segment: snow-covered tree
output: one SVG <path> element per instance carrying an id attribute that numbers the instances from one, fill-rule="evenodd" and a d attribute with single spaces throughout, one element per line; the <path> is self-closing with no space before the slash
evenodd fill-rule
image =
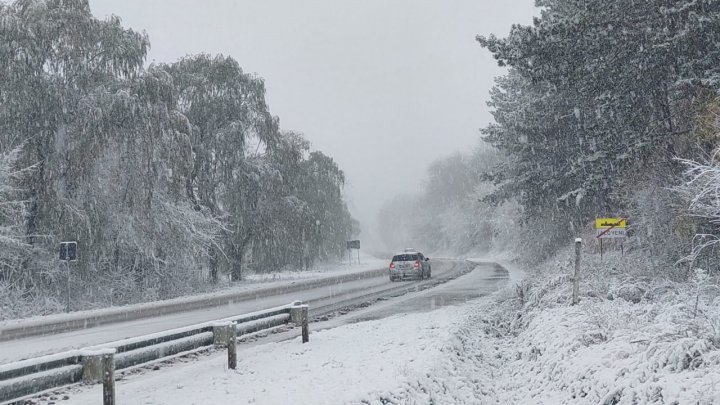
<path id="1" fill-rule="evenodd" d="M 636 177 L 646 175 L 644 181 L 672 183 L 679 170 L 672 157 L 686 154 L 693 143 L 687 142 L 698 108 L 714 97 L 720 66 L 720 5 L 712 1 L 668 0 L 647 2 L 624 0 L 618 1 L 545 0 L 536 2 L 542 11 L 531 26 L 514 26 L 508 38 L 478 37 L 479 42 L 491 51 L 500 64 L 510 67 L 510 73 L 498 81 L 490 102 L 497 122 L 484 130 L 485 140 L 508 155 L 508 162 L 498 167 L 495 178 L 500 187 L 492 197 L 502 200 L 511 196 L 520 200 L 526 221 L 540 217 L 559 241 L 575 234 L 595 216 L 620 215 L 632 205 L 632 190 L 637 189 Z"/>
<path id="2" fill-rule="evenodd" d="M 22 148 L 18 147 L 11 150 L 0 153 L 0 252 L 0 281 L 12 284 L 21 284 L 22 275 L 20 271 L 22 263 L 29 253 L 30 246 L 26 243 L 23 226 L 23 218 L 27 203 L 21 199 L 22 192 L 17 185 L 32 168 L 18 169 L 16 163 Z"/>
<path id="3" fill-rule="evenodd" d="M 301 235 L 326 204 L 342 208 L 342 221 L 351 221 L 340 192 L 342 182 L 311 182 L 307 168 L 309 143 L 297 134 L 281 134 L 277 118 L 268 113 L 263 80 L 243 72 L 238 62 L 226 56 L 192 55 L 175 63 L 143 67 L 149 43 L 147 35 L 124 28 L 116 16 L 101 21 L 91 14 L 88 0 L 18 0 L 12 3 L 0 2 L 0 176 L 0 241 L 7 249 L 0 263 L 0 277 L 17 284 L 23 295 L 59 297 L 66 293 L 58 281 L 66 277 L 56 257 L 58 241 L 77 240 L 81 259 L 73 265 L 72 286 L 80 300 L 75 306 L 89 306 L 177 296 L 202 289 L 208 275 L 216 282 L 224 272 L 239 281 L 247 256 L 268 257 L 254 262 L 257 270 L 266 271 L 289 264 L 301 266 L 304 247 Z M 312 242 L 324 246 L 336 246 L 346 237 L 333 229 Z M 326 200 L 304 201 L 309 187 L 331 196 Z M 261 254 L 261 246 L 279 247 Z"/>

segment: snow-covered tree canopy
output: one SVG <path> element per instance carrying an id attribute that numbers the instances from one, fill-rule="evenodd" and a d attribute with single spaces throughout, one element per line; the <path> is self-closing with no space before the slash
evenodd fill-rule
<path id="1" fill-rule="evenodd" d="M 299 267 L 341 252 L 338 247 L 349 237 L 351 220 L 341 193 L 344 175 L 329 157 L 309 150 L 309 144 L 300 134 L 280 132 L 278 119 L 268 111 L 263 80 L 243 72 L 238 62 L 228 56 L 192 55 L 174 63 L 144 67 L 149 40 L 146 34 L 124 28 L 116 16 L 101 21 L 92 15 L 87 0 L 21 0 L 0 4 L 0 175 L 0 206 L 0 243 L 16 246 L 0 265 L 0 281 L 14 285 L 23 296 L 43 296 L 60 301 L 64 290 L 59 287 L 64 276 L 56 257 L 58 241 L 78 240 L 81 258 L 73 270 L 74 286 L 90 305 L 172 296 L 195 290 L 225 274 L 238 281 L 244 268 L 267 272 L 289 264 Z M 273 246 L 268 258 L 260 247 Z"/>
<path id="2" fill-rule="evenodd" d="M 651 1 L 615 0 L 545 0 L 536 2 L 542 11 L 531 26 L 514 26 L 507 38 L 477 37 L 480 44 L 490 50 L 501 65 L 510 67 L 509 73 L 498 80 L 489 104 L 494 110 L 495 123 L 484 129 L 484 139 L 509 157 L 497 167 L 492 176 L 499 186 L 489 200 L 519 199 L 527 221 L 542 215 L 551 228 L 546 233 L 566 238 L 586 226 L 593 217 L 623 214 L 638 207 L 633 196 L 640 184 L 661 183 L 666 187 L 678 180 L 681 170 L 672 158 L 710 152 L 715 146 L 700 139 L 696 130 L 697 116 L 715 101 L 720 75 L 720 3 L 708 0 L 669 0 Z"/>

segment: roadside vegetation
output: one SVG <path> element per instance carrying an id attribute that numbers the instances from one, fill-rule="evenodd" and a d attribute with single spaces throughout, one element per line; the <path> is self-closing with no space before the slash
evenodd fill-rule
<path id="1" fill-rule="evenodd" d="M 476 38 L 509 72 L 498 79 L 489 103 L 496 121 L 482 130 L 480 145 L 474 152 L 447 157 L 430 166 L 426 188 L 407 220 L 414 222 L 408 233 L 419 238 L 412 243 L 431 251 L 471 255 L 504 253 L 528 270 L 525 278 L 478 315 L 470 335 L 484 338 L 461 340 L 463 358 L 483 357 L 479 364 L 467 366 L 475 396 L 510 403 L 716 403 L 720 397 L 716 386 L 720 373 L 719 311 L 720 285 L 718 251 L 720 216 L 720 5 L 710 1 L 610 1 L 538 0 L 539 15 L 531 26 L 515 25 L 507 38 L 480 37 Z M 627 217 L 629 238 L 623 242 L 606 243 L 602 260 L 593 227 L 594 218 Z M 579 305 L 572 306 L 573 240 L 584 238 Z M 382 213 L 386 219 L 400 212 L 408 199 L 389 202 Z"/>
<path id="2" fill-rule="evenodd" d="M 79 309 L 167 298 L 208 289 L 221 282 L 241 280 L 245 271 L 264 272 L 288 266 L 299 268 L 341 254 L 354 226 L 343 197 L 344 174 L 331 157 L 314 150 L 301 134 L 280 129 L 279 121 L 267 108 L 263 79 L 243 72 L 238 62 L 230 57 L 201 54 L 188 56 L 172 64 L 145 65 L 150 39 L 143 33 L 124 28 L 116 16 L 102 21 L 92 16 L 87 0 L 20 0 L 0 5 L 0 319 L 61 311 L 65 302 L 66 267 L 57 260 L 60 241 L 78 241 L 80 261 L 72 264 L 73 309 Z"/>

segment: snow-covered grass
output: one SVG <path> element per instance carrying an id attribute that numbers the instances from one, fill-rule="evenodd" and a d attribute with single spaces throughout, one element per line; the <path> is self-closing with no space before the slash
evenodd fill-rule
<path id="1" fill-rule="evenodd" d="M 472 361 L 452 364 L 465 364 L 463 374 L 474 374 L 473 394 L 484 402 L 550 404 L 636 404 L 640 403 L 711 404 L 720 402 L 720 303 L 710 278 L 701 276 L 688 283 L 675 282 L 651 271 L 651 260 L 632 253 L 623 257 L 617 251 L 606 254 L 602 263 L 597 253 L 584 252 L 580 305 L 571 306 L 572 256 L 570 251 L 565 251 L 535 271 L 525 281 L 525 304 L 521 309 L 519 296 L 510 292 L 478 313 L 477 327 L 468 331 L 474 339 L 461 340 L 463 357 Z M 483 358 L 478 362 L 471 359 Z"/>

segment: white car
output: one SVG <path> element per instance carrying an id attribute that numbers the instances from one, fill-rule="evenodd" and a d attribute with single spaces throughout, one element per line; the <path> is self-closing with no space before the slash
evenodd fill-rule
<path id="1" fill-rule="evenodd" d="M 431 277 L 431 265 L 428 258 L 421 253 L 414 250 L 408 251 L 394 255 L 389 266 L 389 275 L 390 281 L 393 281 L 405 279 L 416 279 L 420 280 Z"/>

